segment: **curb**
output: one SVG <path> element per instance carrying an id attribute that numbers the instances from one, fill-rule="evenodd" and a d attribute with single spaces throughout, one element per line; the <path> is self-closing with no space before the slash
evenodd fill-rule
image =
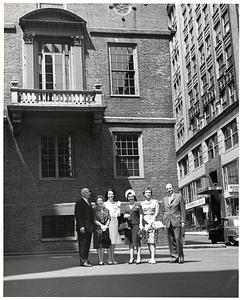
<path id="1" fill-rule="evenodd" d="M 37 252 L 26 252 L 6 253 L 5 252 L 4 257 L 13 256 L 23 256 L 36 255 L 63 254 L 74 253 L 78 253 L 78 250 L 69 251 L 71 250 L 67 251 L 57 251 Z M 186 249 L 195 249 L 214 248 L 226 248 L 226 245 L 224 244 L 200 244 L 198 245 L 183 245 L 183 248 Z M 156 250 L 166 250 L 170 248 L 167 246 L 158 246 L 157 245 Z M 122 251 L 127 251 L 130 249 L 126 248 L 116 248 L 115 251 L 117 252 Z M 146 250 L 148 249 L 147 246 L 143 246 L 142 245 L 141 250 Z M 94 249 L 90 249 L 90 253 L 96 253 L 96 250 Z"/>

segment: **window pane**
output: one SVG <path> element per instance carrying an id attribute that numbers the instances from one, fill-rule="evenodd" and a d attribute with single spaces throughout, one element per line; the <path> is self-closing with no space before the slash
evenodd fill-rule
<path id="1" fill-rule="evenodd" d="M 44 52 L 52 52 L 52 44 L 46 43 L 44 43 Z"/>
<path id="2" fill-rule="evenodd" d="M 54 44 L 53 47 L 53 52 L 54 52 L 62 53 L 63 49 L 62 51 L 62 46 L 64 45 L 60 44 Z"/>

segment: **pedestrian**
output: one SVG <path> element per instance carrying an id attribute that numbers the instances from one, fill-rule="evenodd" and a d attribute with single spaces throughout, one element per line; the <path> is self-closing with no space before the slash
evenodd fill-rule
<path id="1" fill-rule="evenodd" d="M 163 198 L 162 209 L 163 215 L 162 220 L 167 229 L 167 233 L 169 248 L 171 259 L 170 263 L 180 263 L 178 264 L 184 263 L 183 245 L 182 240 L 182 228 L 184 228 L 186 218 L 185 203 L 183 199 L 181 194 L 174 193 L 174 189 L 171 183 L 167 183 L 166 188 L 167 196 Z"/>
<path id="2" fill-rule="evenodd" d="M 108 209 L 104 207 L 104 200 L 103 196 L 100 195 L 95 198 L 96 207 L 94 209 L 94 219 L 95 227 L 93 237 L 93 248 L 98 250 L 97 251 L 98 259 L 98 264 L 101 265 L 105 265 L 104 260 L 104 253 L 105 249 L 107 249 L 109 262 L 110 260 L 111 262 L 110 247 L 110 243 L 105 240 L 100 239 L 100 236 L 103 236 L 109 239 L 109 230 L 110 216 L 109 211 Z"/>
<path id="3" fill-rule="evenodd" d="M 123 244 L 122 240 L 118 231 L 118 217 L 119 217 L 121 213 L 120 208 L 120 202 L 115 202 L 114 200 L 115 196 L 115 192 L 114 190 L 109 188 L 106 192 L 105 195 L 106 202 L 104 203 L 104 207 L 108 209 L 110 214 L 111 220 L 109 226 L 109 235 L 111 240 L 110 251 L 111 256 L 109 260 L 106 262 L 109 264 L 117 264 L 114 257 L 115 245 L 116 244 Z"/>
<path id="4" fill-rule="evenodd" d="M 89 200 L 91 192 L 88 188 L 83 188 L 81 191 L 81 199 L 79 199 L 76 203 L 75 208 L 76 228 L 78 237 L 79 251 L 80 265 L 86 267 L 90 267 L 92 266 L 88 259 L 92 235 L 94 224 L 94 215 L 92 206 Z"/>
<path id="5" fill-rule="evenodd" d="M 129 247 L 129 253 L 130 255 L 129 264 L 131 264 L 135 262 L 134 257 L 134 249 L 136 246 L 137 256 L 136 264 L 141 264 L 141 238 L 139 234 L 139 230 L 142 230 L 143 226 L 142 223 L 143 217 L 143 213 L 142 209 L 141 204 L 137 203 L 136 195 L 135 194 L 134 190 L 130 189 L 125 192 L 125 196 L 128 202 L 129 201 L 130 202 L 125 205 L 125 212 L 123 218 L 127 221 L 131 228 L 131 230 L 125 230 L 125 244 L 130 246 Z"/>
<path id="6" fill-rule="evenodd" d="M 152 189 L 149 187 L 144 190 L 143 194 L 146 199 L 147 200 L 142 201 L 141 204 L 143 212 L 143 226 L 144 224 L 143 231 L 143 242 L 147 243 L 150 254 L 150 259 L 148 263 L 150 264 L 154 264 L 156 263 L 155 256 L 156 249 L 156 245 L 158 238 L 158 231 L 153 224 L 157 217 L 159 212 L 159 204 L 157 200 L 152 198 Z"/>

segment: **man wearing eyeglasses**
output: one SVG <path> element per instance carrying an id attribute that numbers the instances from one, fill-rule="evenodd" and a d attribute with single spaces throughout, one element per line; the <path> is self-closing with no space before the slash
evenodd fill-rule
<path id="1" fill-rule="evenodd" d="M 170 263 L 180 263 L 178 264 L 184 263 L 183 245 L 182 240 L 182 229 L 185 225 L 186 217 L 185 203 L 183 199 L 181 194 L 175 193 L 172 184 L 168 183 L 166 187 L 167 196 L 163 198 L 162 206 L 163 218 L 163 223 L 167 229 L 167 233 L 169 248 L 171 259 Z"/>
<path id="2" fill-rule="evenodd" d="M 81 191 L 81 199 L 80 199 L 76 202 L 75 209 L 76 227 L 78 238 L 79 247 L 79 251 L 80 265 L 84 267 L 90 267 L 92 266 L 89 261 L 88 259 L 90 246 L 94 223 L 94 215 L 92 206 L 89 200 L 91 192 L 88 188 L 83 188 Z"/>

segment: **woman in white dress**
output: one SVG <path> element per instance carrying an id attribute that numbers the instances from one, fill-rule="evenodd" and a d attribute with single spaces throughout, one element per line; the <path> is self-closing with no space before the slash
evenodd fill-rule
<path id="1" fill-rule="evenodd" d="M 116 244 L 123 244 L 122 240 L 118 231 L 118 218 L 120 215 L 120 205 L 121 203 L 119 201 L 117 202 L 114 201 L 115 195 L 115 191 L 112 189 L 108 189 L 106 192 L 105 198 L 108 200 L 104 203 L 104 206 L 108 209 L 110 214 L 111 220 L 109 224 L 109 234 L 111 241 L 110 249 L 109 250 L 110 254 L 109 256 L 111 260 L 108 260 L 108 264 L 117 264 L 117 263 L 114 258 L 115 243 Z"/>

